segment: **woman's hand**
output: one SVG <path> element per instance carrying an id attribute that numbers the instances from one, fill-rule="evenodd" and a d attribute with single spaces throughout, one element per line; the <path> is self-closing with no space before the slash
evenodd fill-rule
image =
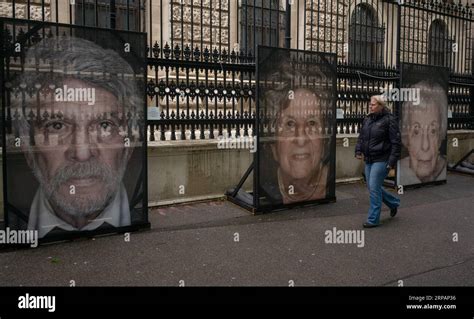
<path id="1" fill-rule="evenodd" d="M 355 157 L 360 160 L 364 159 L 363 158 L 363 155 L 361 154 L 356 154 Z"/>
<path id="2" fill-rule="evenodd" d="M 387 168 L 386 166 L 388 172 L 387 176 L 390 177 L 395 177 L 395 169 L 389 165 L 387 165 Z"/>

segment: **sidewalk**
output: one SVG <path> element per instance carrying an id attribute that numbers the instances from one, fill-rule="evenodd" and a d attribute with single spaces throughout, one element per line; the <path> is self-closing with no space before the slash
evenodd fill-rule
<path id="1" fill-rule="evenodd" d="M 287 286 L 292 282 L 297 286 L 396 286 L 402 283 L 406 286 L 474 286 L 474 177 L 448 173 L 448 184 L 408 190 L 402 196 L 402 205 L 397 216 L 391 220 L 387 207 L 382 211 L 382 227 L 364 230 L 365 245 L 359 249 L 356 244 L 325 244 L 325 232 L 335 227 L 339 230 L 362 230 L 368 207 L 368 193 L 363 183 L 337 186 L 337 203 L 283 211 L 265 215 L 253 216 L 246 211 L 226 201 L 221 201 L 156 209 L 150 212 L 151 230 L 131 234 L 129 243 L 121 234 L 49 245 L 34 249 L 0 253 L 0 286 L 27 286 L 48 285 L 69 286 L 73 279 L 76 286 L 154 286 L 169 285 L 204 286 L 220 285 L 229 286 L 266 285 Z M 459 241 L 453 241 L 453 236 L 455 232 Z"/>

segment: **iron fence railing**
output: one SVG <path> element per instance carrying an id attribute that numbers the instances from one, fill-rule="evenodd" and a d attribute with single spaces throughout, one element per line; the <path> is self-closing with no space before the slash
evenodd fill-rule
<path id="1" fill-rule="evenodd" d="M 146 32 L 148 45 L 147 53 L 148 67 L 147 93 L 150 112 L 148 131 L 150 140 L 211 139 L 223 134 L 252 135 L 255 118 L 255 53 L 258 45 L 283 47 L 288 40 L 292 48 L 336 53 L 338 60 L 337 83 L 338 133 L 356 133 L 367 110 L 368 97 L 384 88 L 398 86 L 400 64 L 404 62 L 445 65 L 450 68 L 449 103 L 449 129 L 474 129 L 473 81 L 473 19 L 470 7 L 461 1 L 369 0 L 356 1 L 342 0 L 293 0 L 291 6 L 282 0 L 21 0 L 0 1 L 0 17 L 66 23 L 124 30 Z"/>

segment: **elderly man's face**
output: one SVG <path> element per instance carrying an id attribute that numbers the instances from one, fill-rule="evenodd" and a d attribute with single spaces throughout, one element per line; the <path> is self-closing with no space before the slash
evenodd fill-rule
<path id="1" fill-rule="evenodd" d="M 95 104 L 90 106 L 88 101 L 41 101 L 41 115 L 46 111 L 50 114 L 61 112 L 64 117 L 50 117 L 46 120 L 38 121 L 34 126 L 35 145 L 27 157 L 29 163 L 53 206 L 58 207 L 68 214 L 75 216 L 86 216 L 103 209 L 115 194 L 122 178 L 126 159 L 125 143 L 120 121 L 117 115 L 119 111 L 117 98 L 111 93 L 101 88 L 93 86 L 80 80 L 68 79 L 62 84 L 67 85 L 68 89 L 85 88 L 91 88 L 95 90 Z"/>
<path id="2" fill-rule="evenodd" d="M 321 127 L 319 99 L 313 95 L 310 91 L 303 89 L 299 89 L 294 92 L 294 99 L 290 100 L 289 106 L 281 112 L 277 125 L 277 140 L 273 148 L 274 159 L 279 163 L 282 172 L 293 179 L 304 179 L 311 178 L 313 174 L 318 168 L 321 160 L 323 140 L 321 136 Z"/>
<path id="3" fill-rule="evenodd" d="M 425 104 L 426 108 L 413 108 L 410 118 L 408 140 L 408 149 L 410 156 L 410 163 L 411 167 L 420 180 L 431 176 L 435 168 L 438 157 L 438 153 L 440 142 L 439 133 L 440 135 L 440 127 L 439 116 L 435 103 L 437 102 L 430 102 L 432 103 Z"/>

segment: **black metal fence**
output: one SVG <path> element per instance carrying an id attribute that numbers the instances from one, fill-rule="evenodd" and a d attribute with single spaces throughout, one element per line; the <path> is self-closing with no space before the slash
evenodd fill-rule
<path id="1" fill-rule="evenodd" d="M 1 3 L 2 16 L 147 32 L 149 69 L 147 91 L 151 117 L 148 122 L 150 140 L 205 139 L 225 134 L 245 135 L 252 134 L 255 115 L 255 54 L 258 44 L 283 47 L 288 41 L 292 48 L 336 53 L 338 58 L 338 133 L 354 133 L 358 131 L 362 119 L 367 110 L 369 97 L 385 88 L 398 87 L 400 63 L 407 62 L 447 66 L 450 70 L 449 101 L 449 129 L 474 129 L 473 28 L 473 15 L 467 4 L 459 1 L 375 0 L 350 1 L 346 0 L 153 0 L 10 0 Z"/>

